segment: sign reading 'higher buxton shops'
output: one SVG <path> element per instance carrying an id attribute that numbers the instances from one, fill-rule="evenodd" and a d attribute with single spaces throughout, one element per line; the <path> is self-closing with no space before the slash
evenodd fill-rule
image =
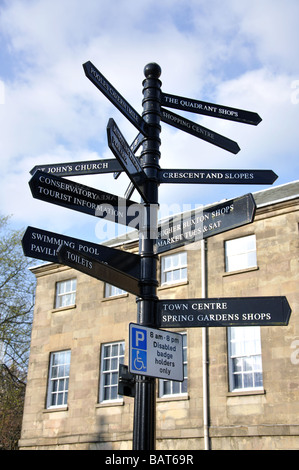
<path id="1" fill-rule="evenodd" d="M 253 196 L 250 193 L 239 198 L 229 200 L 219 204 L 210 206 L 204 210 L 196 210 L 171 219 L 158 227 L 157 251 L 160 253 L 203 239 L 219 234 L 237 227 L 251 223 L 253 220 L 256 208 Z"/>

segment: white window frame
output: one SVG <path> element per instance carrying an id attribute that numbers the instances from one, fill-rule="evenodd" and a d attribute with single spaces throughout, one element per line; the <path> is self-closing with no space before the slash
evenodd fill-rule
<path id="1" fill-rule="evenodd" d="M 245 270 L 251 268 L 257 267 L 256 236 L 253 234 L 231 240 L 225 241 L 225 272 L 232 272 L 240 270 Z"/>
<path id="2" fill-rule="evenodd" d="M 187 339 L 187 332 L 179 332 L 183 337 L 183 358 L 184 378 L 184 382 L 172 381 L 174 380 L 159 379 L 159 398 L 169 398 L 174 397 L 187 396 L 188 392 L 188 363 L 187 354 L 188 350 Z M 165 393 L 165 388 L 169 388 L 169 392 Z"/>
<path id="3" fill-rule="evenodd" d="M 72 278 L 72 279 L 63 280 L 56 283 L 55 304 L 55 308 L 61 308 L 75 305 L 76 297 L 77 280 L 76 278 Z"/>
<path id="4" fill-rule="evenodd" d="M 187 252 L 183 251 L 173 254 L 169 255 L 165 255 L 161 257 L 161 286 L 176 284 L 182 282 L 187 281 L 188 277 L 188 273 Z M 167 279 L 168 276 L 171 279 Z"/>
<path id="5" fill-rule="evenodd" d="M 102 403 L 109 403 L 121 402 L 123 401 L 123 397 L 117 393 L 118 385 L 119 365 L 124 364 L 125 350 L 125 341 L 117 341 L 119 342 L 104 343 L 101 347 L 101 368 L 100 379 L 99 402 Z M 111 399 L 111 393 L 113 397 Z"/>
<path id="6" fill-rule="evenodd" d="M 126 291 L 122 289 L 112 285 L 108 283 L 105 283 L 105 290 L 104 297 L 107 298 L 114 297 L 127 294 L 127 292 Z"/>
<path id="7" fill-rule="evenodd" d="M 50 355 L 49 374 L 48 379 L 47 402 L 46 406 L 48 409 L 66 407 L 67 405 L 68 394 L 69 384 L 69 378 L 71 358 L 71 350 L 63 350 L 65 351 L 52 352 Z"/>
<path id="8" fill-rule="evenodd" d="M 258 326 L 253 326 L 249 327 L 231 327 L 227 329 L 228 345 L 228 358 L 229 380 L 229 391 L 233 392 L 256 391 L 263 390 L 263 381 L 262 358 L 260 327 Z M 248 385 L 250 382 L 252 385 Z"/>

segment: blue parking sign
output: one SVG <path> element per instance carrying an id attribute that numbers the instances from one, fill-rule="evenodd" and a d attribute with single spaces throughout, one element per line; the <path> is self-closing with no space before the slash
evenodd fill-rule
<path id="1" fill-rule="evenodd" d="M 147 335 L 146 330 L 136 327 L 133 326 L 132 329 L 132 348 L 147 350 Z"/>
<path id="2" fill-rule="evenodd" d="M 133 326 L 132 325 L 131 334 L 131 370 L 138 372 L 147 372 L 147 334 L 146 330 Z"/>
<path id="3" fill-rule="evenodd" d="M 129 371 L 130 373 L 169 380 L 174 380 L 182 382 L 184 380 L 183 359 L 183 344 L 182 335 L 178 333 L 173 333 L 163 330 L 150 328 L 142 325 L 130 323 L 129 328 Z"/>

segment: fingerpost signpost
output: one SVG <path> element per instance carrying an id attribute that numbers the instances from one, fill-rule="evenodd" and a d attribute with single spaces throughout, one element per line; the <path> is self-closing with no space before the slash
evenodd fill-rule
<path id="1" fill-rule="evenodd" d="M 147 64 L 144 69 L 142 116 L 132 107 L 92 63 L 88 60 L 83 66 L 86 76 L 140 132 L 129 146 L 114 120 L 109 118 L 107 129 L 108 145 L 116 158 L 112 159 L 62 163 L 36 166 L 30 172 L 32 177 L 29 183 L 33 197 L 53 204 L 135 228 L 139 234 L 139 254 L 124 253 L 120 250 L 32 227 L 28 227 L 22 240 L 23 250 L 26 256 L 66 265 L 102 281 L 111 283 L 135 295 L 137 303 L 137 321 L 129 326 L 129 367 L 120 367 L 119 390 L 134 398 L 133 450 L 155 450 L 156 410 L 156 377 L 183 381 L 182 344 L 180 334 L 166 332 L 164 328 L 224 327 L 228 326 L 277 325 L 287 325 L 292 311 L 285 297 L 267 297 L 159 300 L 157 293 L 157 266 L 159 254 L 218 234 L 252 222 L 255 214 L 255 201 L 251 194 L 183 214 L 181 218 L 174 217 L 166 222 L 158 224 L 159 184 L 272 184 L 278 176 L 271 170 L 160 169 L 161 121 L 234 154 L 241 150 L 237 143 L 162 107 L 171 108 L 256 126 L 262 121 L 258 114 L 225 106 L 163 93 L 161 89 L 161 67 L 155 63 Z M 64 176 L 113 173 L 116 179 L 123 170 L 131 180 L 125 199 L 69 180 Z M 135 188 L 142 199 L 139 203 L 129 200 Z M 167 364 L 160 360 L 159 350 L 168 350 Z M 139 158 L 134 155 L 141 144 L 143 148 Z"/>

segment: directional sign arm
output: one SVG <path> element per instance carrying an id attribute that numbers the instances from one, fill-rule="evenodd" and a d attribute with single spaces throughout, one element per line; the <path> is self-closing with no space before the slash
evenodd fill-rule
<path id="1" fill-rule="evenodd" d="M 249 184 L 253 185 L 260 184 L 273 184 L 278 177 L 272 170 L 268 170 L 228 169 L 227 170 L 219 169 L 212 170 L 208 169 L 200 170 L 202 169 L 161 169 L 159 173 L 159 183 L 171 183 L 206 184 Z"/>
<path id="2" fill-rule="evenodd" d="M 134 140 L 130 146 L 131 151 L 134 153 L 138 150 L 144 139 L 144 136 L 140 133 L 139 133 Z M 123 170 L 122 166 L 120 164 L 120 169 L 119 171 L 114 173 L 114 178 L 117 179 L 120 175 Z"/>
<path id="3" fill-rule="evenodd" d="M 224 327 L 247 326 L 269 326 L 288 325 L 291 313 L 291 309 L 285 296 L 277 296 L 275 297 L 258 297 L 236 298 L 214 298 L 163 300 L 158 301 L 158 316 L 157 325 L 161 328 L 204 327 Z"/>
<path id="4" fill-rule="evenodd" d="M 205 207 L 202 209 L 197 209 L 174 217 L 163 223 L 158 226 L 157 249 L 158 253 L 162 253 L 200 240 L 208 238 L 241 226 L 251 223 L 254 218 L 256 207 L 254 197 L 250 193 L 239 198 L 228 200 L 222 203 Z"/>
<path id="5" fill-rule="evenodd" d="M 83 254 L 78 251 L 62 245 L 57 249 L 57 255 L 60 263 L 75 269 L 104 282 L 106 282 L 138 296 L 141 296 L 141 290 L 139 285 L 140 281 L 138 278 L 133 277 L 122 271 L 114 268 L 108 265 L 104 262 L 99 261 L 93 257 Z"/>
<path id="6" fill-rule="evenodd" d="M 138 255 L 117 249 L 75 238 L 56 233 L 43 230 L 38 228 L 28 227 L 26 230 L 22 240 L 22 245 L 25 256 L 59 264 L 57 253 L 58 248 L 62 245 L 73 248 L 82 254 L 92 255 L 96 260 L 104 262 L 115 269 L 124 270 L 133 277 L 140 278 L 140 257 Z"/>
<path id="7" fill-rule="evenodd" d="M 92 188 L 58 176 L 49 175 L 37 170 L 30 181 L 29 184 L 33 197 L 48 202 L 70 209 L 118 223 L 137 229 L 143 212 L 143 207 L 139 204 L 112 194 Z"/>
<path id="8" fill-rule="evenodd" d="M 109 147 L 115 156 L 144 200 L 149 202 L 144 191 L 143 183 L 148 179 L 142 168 L 139 161 L 135 156 L 118 127 L 114 120 L 110 117 L 107 127 L 107 131 L 108 143 Z"/>
<path id="9" fill-rule="evenodd" d="M 123 171 L 121 166 L 116 159 L 104 159 L 98 160 L 76 162 L 72 162 L 43 165 L 38 165 L 33 168 L 30 172 L 31 176 L 37 171 L 42 171 L 50 174 L 54 174 L 58 176 L 65 176 L 86 175 L 91 174 L 110 173 L 118 171 Z"/>
<path id="10" fill-rule="evenodd" d="M 224 149 L 236 155 L 240 150 L 239 145 L 234 141 L 212 131 L 200 125 L 174 113 L 165 109 L 161 108 L 161 120 L 166 123 L 186 132 L 190 134 L 214 145 Z"/>
<path id="11" fill-rule="evenodd" d="M 141 116 L 134 109 L 99 71 L 90 61 L 83 64 L 84 71 L 87 77 L 115 106 L 143 135 L 147 135 L 148 126 Z"/>
<path id="12" fill-rule="evenodd" d="M 262 120 L 257 113 L 225 106 L 192 99 L 168 94 L 162 93 L 161 101 L 164 106 L 181 110 L 199 114 L 219 118 L 252 125 L 258 125 Z"/>

